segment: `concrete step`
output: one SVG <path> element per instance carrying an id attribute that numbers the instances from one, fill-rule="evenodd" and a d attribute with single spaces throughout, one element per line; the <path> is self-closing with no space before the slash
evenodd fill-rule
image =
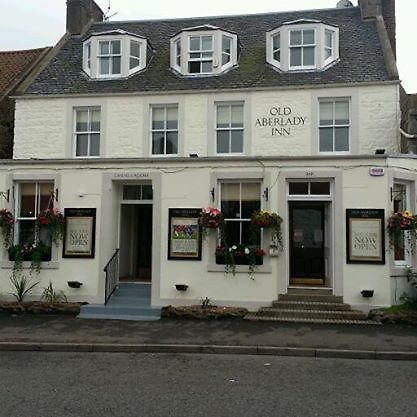
<path id="1" fill-rule="evenodd" d="M 327 295 L 311 292 L 300 292 L 298 293 L 294 293 L 280 294 L 278 297 L 278 301 L 289 301 L 310 302 L 336 303 L 343 304 L 343 297 L 331 295 Z"/>
<path id="2" fill-rule="evenodd" d="M 316 310 L 294 309 L 280 309 L 268 307 L 265 307 L 260 309 L 256 314 L 260 316 L 283 317 L 291 317 L 303 319 L 307 318 L 328 319 L 362 320 L 367 320 L 367 314 L 360 311 L 350 310 L 328 311 L 330 310 Z"/>
<path id="3" fill-rule="evenodd" d="M 120 315 L 140 315 L 144 316 L 153 315 L 160 315 L 160 309 L 158 308 L 147 307 L 145 306 L 140 307 L 132 305 L 126 305 L 122 304 L 110 305 L 105 306 L 100 304 L 94 305 L 90 305 L 81 306 L 80 314 L 84 316 L 84 315 L 89 314 L 105 314 Z"/>
<path id="4" fill-rule="evenodd" d="M 287 291 L 290 294 L 299 294 L 306 295 L 304 294 L 329 295 L 333 295 L 333 290 L 330 288 L 313 287 L 309 288 L 303 287 L 289 287 Z"/>
<path id="5" fill-rule="evenodd" d="M 118 320 L 141 321 L 155 321 L 160 320 L 160 316 L 148 316 L 132 315 L 128 315 L 122 314 L 124 315 L 110 314 L 91 314 L 83 315 L 81 314 L 77 317 L 84 319 L 97 319 L 114 320 Z"/>
<path id="6" fill-rule="evenodd" d="M 335 311 L 345 311 L 351 309 L 350 305 L 343 303 L 318 302 L 316 301 L 283 301 L 277 300 L 272 303 L 273 308 L 283 309 L 310 310 Z"/>
<path id="7" fill-rule="evenodd" d="M 127 296 L 123 296 L 116 294 L 118 295 L 113 295 L 110 299 L 107 305 L 123 304 L 125 305 L 146 306 L 150 306 L 151 302 L 151 301 L 150 297 L 143 297 Z"/>
<path id="8" fill-rule="evenodd" d="M 346 325 L 381 325 L 381 323 L 375 321 L 369 320 L 337 319 L 315 318 L 284 317 L 274 317 L 270 316 L 266 317 L 258 316 L 257 313 L 248 313 L 244 318 L 245 320 L 256 321 L 281 322 L 301 323 L 316 324 L 339 324 Z"/>

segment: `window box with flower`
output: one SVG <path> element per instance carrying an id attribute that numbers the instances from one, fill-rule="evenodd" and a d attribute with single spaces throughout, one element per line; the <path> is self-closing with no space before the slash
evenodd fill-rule
<path id="1" fill-rule="evenodd" d="M 225 272 L 235 274 L 236 272 L 236 265 L 248 265 L 249 269 L 248 271 L 250 276 L 254 276 L 253 275 L 257 266 L 263 265 L 263 258 L 265 255 L 265 251 L 259 247 L 250 247 L 243 245 L 234 245 L 230 247 L 224 246 L 218 246 L 216 249 L 216 263 L 220 265 L 225 265 Z"/>
<path id="2" fill-rule="evenodd" d="M 394 249 L 402 246 L 404 239 L 406 239 L 408 243 L 408 248 L 409 252 L 414 253 L 416 248 L 417 236 L 417 216 L 412 214 L 410 211 L 400 211 L 392 214 L 388 219 L 388 223 L 387 230 L 389 235 L 390 245 Z"/>
<path id="3" fill-rule="evenodd" d="M 251 218 L 251 222 L 254 227 L 260 229 L 271 229 L 271 246 L 275 246 L 282 250 L 283 246 L 283 241 L 281 229 L 281 225 L 283 220 L 281 216 L 276 213 L 270 211 L 264 210 L 260 210 L 253 213 Z"/>
<path id="4" fill-rule="evenodd" d="M 14 216 L 13 216 L 12 212 L 6 209 L 1 209 L 0 212 L 0 227 L 3 238 L 3 242 L 6 249 L 10 246 L 12 234 L 13 234 L 13 230 L 15 222 Z"/>
<path id="5" fill-rule="evenodd" d="M 223 230 L 224 224 L 225 219 L 223 213 L 219 209 L 211 207 L 207 207 L 202 209 L 198 222 L 201 227 L 203 237 L 207 236 L 209 230 Z"/>

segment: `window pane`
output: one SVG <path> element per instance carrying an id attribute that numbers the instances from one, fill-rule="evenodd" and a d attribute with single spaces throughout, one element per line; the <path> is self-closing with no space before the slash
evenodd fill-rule
<path id="1" fill-rule="evenodd" d="M 240 218 L 240 183 L 221 183 L 221 210 L 224 214 L 226 218 Z"/>
<path id="2" fill-rule="evenodd" d="M 105 42 L 101 41 L 100 43 L 99 41 L 99 51 L 100 55 L 108 55 L 110 53 L 109 42 Z"/>
<path id="3" fill-rule="evenodd" d="M 20 220 L 19 223 L 19 236 L 18 240 L 20 245 L 33 245 L 35 242 L 35 220 L 29 221 L 31 220 Z"/>
<path id="4" fill-rule="evenodd" d="M 167 110 L 167 129 L 178 129 L 178 108 L 176 107 L 168 107 Z"/>
<path id="5" fill-rule="evenodd" d="M 202 58 L 207 58 L 211 59 L 213 56 L 213 52 L 202 52 L 201 55 Z"/>
<path id="6" fill-rule="evenodd" d="M 253 228 L 250 222 L 242 222 L 242 244 L 248 246 L 260 246 L 261 242 L 261 233 L 259 228 Z"/>
<path id="7" fill-rule="evenodd" d="M 200 37 L 190 37 L 190 50 L 193 51 L 199 51 L 200 49 Z"/>
<path id="8" fill-rule="evenodd" d="M 152 200 L 153 198 L 153 190 L 152 185 L 143 185 L 142 188 L 142 199 L 147 200 Z"/>
<path id="9" fill-rule="evenodd" d="M 310 194 L 313 195 L 330 195 L 330 183 L 328 182 L 311 182 L 310 185 Z"/>
<path id="10" fill-rule="evenodd" d="M 131 41 L 130 44 L 130 55 L 133 57 L 139 58 L 140 56 L 140 43 L 135 41 Z"/>
<path id="11" fill-rule="evenodd" d="M 202 36 L 202 50 L 212 50 L 213 48 L 212 36 Z"/>
<path id="12" fill-rule="evenodd" d="M 100 110 L 93 110 L 90 112 L 91 122 L 91 131 L 98 132 L 100 131 L 100 122 L 101 114 Z"/>
<path id="13" fill-rule="evenodd" d="M 230 247 L 234 245 L 239 245 L 241 240 L 240 237 L 240 226 L 241 222 L 226 222 L 225 229 L 225 240 L 224 244 Z"/>
<path id="14" fill-rule="evenodd" d="M 231 118 L 232 118 L 231 122 L 231 126 L 234 127 L 243 127 L 243 106 L 241 105 L 235 105 L 231 106 Z"/>
<path id="15" fill-rule="evenodd" d="M 335 106 L 335 123 L 336 125 L 345 124 L 349 124 L 349 102 L 347 101 L 336 101 Z"/>
<path id="16" fill-rule="evenodd" d="M 201 65 L 201 72 L 204 73 L 208 73 L 212 72 L 212 62 L 210 61 L 206 61 L 208 62 L 202 62 Z"/>
<path id="17" fill-rule="evenodd" d="M 231 58 L 230 55 L 223 53 L 222 56 L 222 65 L 225 65 L 230 62 Z"/>
<path id="18" fill-rule="evenodd" d="M 231 52 L 231 38 L 227 37 L 228 36 L 223 36 L 222 39 L 222 52 L 227 53 L 225 54 L 230 54 Z"/>
<path id="19" fill-rule="evenodd" d="M 152 129 L 155 130 L 160 130 L 165 128 L 165 122 L 164 124 L 165 118 L 165 109 L 163 108 L 152 108 Z"/>
<path id="20" fill-rule="evenodd" d="M 260 199 L 260 183 L 242 183 L 242 201 L 259 201 Z"/>
<path id="21" fill-rule="evenodd" d="M 309 191 L 308 190 L 308 182 L 293 182 L 289 183 L 289 194 L 292 195 L 308 195 Z"/>
<path id="22" fill-rule="evenodd" d="M 242 218 L 250 219 L 253 213 L 254 212 L 260 210 L 260 202 L 259 197 L 258 195 L 258 199 L 250 200 L 242 200 L 242 215 L 241 213 Z"/>
<path id="23" fill-rule="evenodd" d="M 302 48 L 291 48 L 290 53 L 290 66 L 294 67 L 301 66 L 302 62 L 301 60 L 301 56 Z"/>
<path id="24" fill-rule="evenodd" d="M 407 205 L 406 190 L 407 189 L 405 184 L 403 184 L 395 183 L 393 189 L 393 197 L 394 211 L 396 212 L 400 211 L 404 211 L 408 209 Z"/>
<path id="25" fill-rule="evenodd" d="M 301 36 L 301 31 L 291 31 L 290 34 L 290 45 L 301 45 L 302 41 Z"/>
<path id="26" fill-rule="evenodd" d="M 315 65 L 315 47 L 307 47 L 303 48 L 303 66 L 311 66 Z"/>
<path id="27" fill-rule="evenodd" d="M 320 128 L 320 138 L 319 151 L 322 152 L 332 152 L 333 150 L 333 128 Z"/>
<path id="28" fill-rule="evenodd" d="M 119 57 L 114 57 L 113 60 L 112 74 L 120 74 L 121 72 L 121 58 Z"/>
<path id="29" fill-rule="evenodd" d="M 164 154 L 164 134 L 160 132 L 157 132 L 152 134 L 152 154 Z"/>
<path id="30" fill-rule="evenodd" d="M 109 74 L 110 72 L 110 58 L 100 58 L 100 74 L 105 75 Z"/>
<path id="31" fill-rule="evenodd" d="M 273 37 L 273 49 L 275 50 L 280 49 L 280 34 L 279 34 Z"/>
<path id="32" fill-rule="evenodd" d="M 88 111 L 86 110 L 77 110 L 76 113 L 76 132 L 84 132 L 88 131 Z"/>
<path id="33" fill-rule="evenodd" d="M 19 217 L 36 217 L 35 209 L 36 183 L 21 183 L 20 186 L 20 210 Z"/>
<path id="34" fill-rule="evenodd" d="M 176 132 L 167 132 L 166 135 L 166 154 L 177 154 L 178 152 L 178 133 Z"/>
<path id="35" fill-rule="evenodd" d="M 230 106 L 219 106 L 221 105 L 217 106 L 217 127 L 220 128 L 225 128 L 230 127 Z"/>
<path id="36" fill-rule="evenodd" d="M 335 151 L 341 152 L 345 151 L 349 151 L 349 129 L 348 127 L 345 127 L 341 128 L 335 128 Z"/>
<path id="37" fill-rule="evenodd" d="M 39 185 L 40 197 L 40 204 L 39 211 L 43 211 L 44 210 L 53 208 L 53 200 L 54 184 L 52 183 L 40 183 Z"/>
<path id="38" fill-rule="evenodd" d="M 325 33 L 325 45 L 326 47 L 331 49 L 333 45 L 333 32 L 326 30 Z"/>
<path id="39" fill-rule="evenodd" d="M 217 153 L 228 153 L 230 152 L 229 148 L 229 144 L 230 132 L 228 131 L 218 131 L 217 134 Z"/>
<path id="40" fill-rule="evenodd" d="M 276 61 L 280 62 L 281 60 L 280 50 L 278 50 L 274 52 L 273 57 Z"/>
<path id="41" fill-rule="evenodd" d="M 76 156 L 87 156 L 88 154 L 88 134 L 77 134 L 76 137 Z"/>
<path id="42" fill-rule="evenodd" d="M 321 102 L 320 105 L 320 125 L 325 126 L 329 125 L 333 125 L 333 102 Z"/>
<path id="43" fill-rule="evenodd" d="M 198 62 L 189 62 L 189 73 L 199 73 L 201 72 L 200 67 L 201 69 L 201 63 L 197 61 Z"/>
<path id="44" fill-rule="evenodd" d="M 91 134 L 90 139 L 90 155 L 88 156 L 99 156 L 100 154 L 100 134 Z"/>
<path id="45" fill-rule="evenodd" d="M 50 233 L 47 229 L 43 228 L 42 227 L 39 231 L 38 240 L 39 238 L 40 243 L 50 248 L 52 245 L 52 238 Z M 44 261 L 50 261 L 51 259 L 51 249 L 50 249 L 48 254 L 47 255 L 46 253 L 42 259 Z"/>
<path id="46" fill-rule="evenodd" d="M 327 48 L 325 48 L 325 58 L 326 60 L 332 56 L 332 50 Z"/>
<path id="47" fill-rule="evenodd" d="M 315 43 L 315 35 L 314 30 L 304 30 L 303 33 L 303 43 L 304 45 L 313 44 Z"/>
<path id="48" fill-rule="evenodd" d="M 142 196 L 142 186 L 140 185 L 124 185 L 123 188 L 123 199 L 126 200 L 141 200 Z"/>
<path id="49" fill-rule="evenodd" d="M 120 46 L 121 44 L 119 40 L 116 40 L 111 42 L 112 50 L 112 54 L 118 55 L 119 53 L 120 55 L 121 50 Z"/>
<path id="50" fill-rule="evenodd" d="M 129 69 L 132 69 L 138 67 L 140 64 L 140 60 L 136 58 L 130 58 L 129 63 Z"/>
<path id="51" fill-rule="evenodd" d="M 243 153 L 243 131 L 241 130 L 232 130 L 231 133 L 231 152 L 234 153 Z"/>

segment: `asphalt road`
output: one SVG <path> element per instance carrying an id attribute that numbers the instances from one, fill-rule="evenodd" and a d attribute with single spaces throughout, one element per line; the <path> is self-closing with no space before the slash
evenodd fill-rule
<path id="1" fill-rule="evenodd" d="M 0 417 L 81 417 L 100 416 L 141 417 L 166 416 L 196 417 L 200 416 L 231 417 L 283 416 L 288 417 L 417 417 L 417 362 L 376 361 L 255 356 L 211 355 L 63 353 L 17 352 L 0 352 Z"/>

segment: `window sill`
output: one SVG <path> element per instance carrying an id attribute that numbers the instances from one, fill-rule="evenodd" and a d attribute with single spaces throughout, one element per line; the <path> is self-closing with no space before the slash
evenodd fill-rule
<path id="1" fill-rule="evenodd" d="M 41 269 L 46 269 L 44 270 L 51 269 L 59 269 L 59 262 L 55 261 L 50 261 L 48 262 L 41 262 Z M 1 261 L 0 264 L 0 268 L 3 269 L 13 269 L 14 265 L 14 262 L 10 261 Z M 24 261 L 22 267 L 24 269 L 30 269 L 32 263 Z"/>
<path id="2" fill-rule="evenodd" d="M 214 272 L 225 273 L 225 265 L 213 264 L 209 264 L 207 268 L 208 273 L 209 272 Z M 265 265 L 261 265 L 256 267 L 254 273 L 257 274 L 257 273 L 264 274 L 271 274 L 273 269 L 269 266 Z M 236 265 L 236 273 L 241 274 L 248 274 L 249 272 L 249 267 L 246 265 Z"/>

